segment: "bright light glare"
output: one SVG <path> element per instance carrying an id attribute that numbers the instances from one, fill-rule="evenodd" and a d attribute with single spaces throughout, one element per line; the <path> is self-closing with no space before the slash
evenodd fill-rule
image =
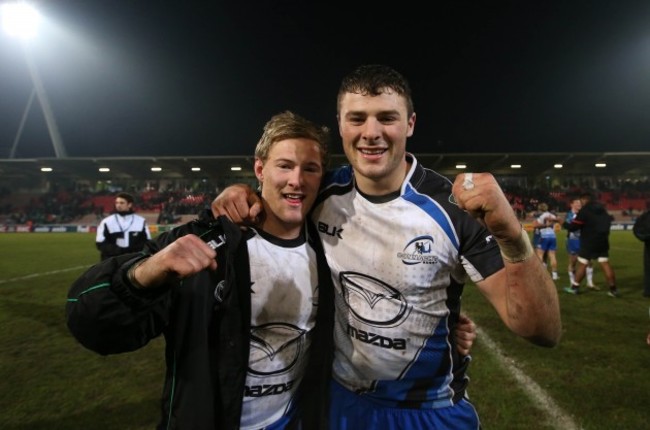
<path id="1" fill-rule="evenodd" d="M 240 171 L 243 169 L 239 166 L 231 166 L 231 171 Z"/>
<path id="2" fill-rule="evenodd" d="M 193 167 L 192 166 L 191 171 L 201 171 L 201 168 L 199 167 Z"/>
<path id="3" fill-rule="evenodd" d="M 2 25 L 5 30 L 10 36 L 25 39 L 33 39 L 37 34 L 37 29 L 41 18 L 39 13 L 30 5 L 23 3 L 5 3 L 0 6 L 0 14 L 2 18 Z"/>
<path id="4" fill-rule="evenodd" d="M 51 172 L 54 170 L 50 167 L 41 167 L 41 172 Z"/>
<path id="5" fill-rule="evenodd" d="M 465 164 L 457 164 L 455 167 L 458 169 L 466 169 L 467 167 L 467 165 Z"/>
<path id="6" fill-rule="evenodd" d="M 561 164 L 557 163 L 559 164 L 554 164 L 554 168 L 559 169 L 563 168 L 563 164 Z"/>

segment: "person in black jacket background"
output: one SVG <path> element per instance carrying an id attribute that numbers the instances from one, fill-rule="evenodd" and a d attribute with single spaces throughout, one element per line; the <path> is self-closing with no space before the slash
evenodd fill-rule
<path id="1" fill-rule="evenodd" d="M 141 348 L 158 335 L 164 335 L 166 343 L 166 372 L 159 429 L 223 429 L 254 428 L 293 429 L 300 423 L 306 429 L 326 428 L 327 390 L 332 358 L 333 300 L 331 277 L 316 230 L 306 216 L 316 197 L 327 160 L 328 130 L 290 112 L 283 112 L 270 119 L 255 150 L 255 173 L 259 181 L 266 216 L 243 232 L 223 216 L 215 220 L 208 210 L 197 219 L 148 241 L 143 251 L 109 258 L 90 268 L 70 288 L 66 309 L 68 329 L 83 346 L 103 355 L 122 353 Z"/>
<path id="2" fill-rule="evenodd" d="M 580 231 L 580 249 L 578 255 L 578 264 L 575 275 L 575 279 L 564 291 L 573 294 L 578 294 L 581 281 L 585 276 L 587 266 L 591 260 L 597 260 L 602 268 L 609 287 L 608 296 L 615 298 L 619 297 L 614 270 L 609 261 L 609 238 L 613 217 L 607 211 L 604 205 L 594 199 L 591 193 L 583 193 L 580 197 L 582 208 L 568 226 L 569 231 Z"/>
<path id="3" fill-rule="evenodd" d="M 644 297 L 650 297 L 650 210 L 647 210 L 639 216 L 635 221 L 633 228 L 633 232 L 636 238 L 644 242 L 644 250 L 643 265 L 644 269 L 643 294 Z"/>

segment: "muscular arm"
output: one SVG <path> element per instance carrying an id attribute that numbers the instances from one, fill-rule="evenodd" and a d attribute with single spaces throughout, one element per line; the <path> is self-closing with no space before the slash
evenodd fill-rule
<path id="1" fill-rule="evenodd" d="M 211 205 L 212 214 L 215 218 L 221 215 L 228 217 L 234 224 L 245 225 L 257 222 L 262 212 L 262 206 L 261 199 L 251 187 L 245 184 L 234 184 L 224 189 L 213 201 Z"/>
<path id="2" fill-rule="evenodd" d="M 470 189 L 463 188 L 464 174 L 458 176 L 453 185 L 452 192 L 460 208 L 464 209 L 486 227 L 496 240 L 504 255 L 512 254 L 512 250 L 521 249 L 521 255 L 527 257 L 521 261 L 517 258 L 504 259 L 505 267 L 477 284 L 480 291 L 494 307 L 507 327 L 516 334 L 540 346 L 553 347 L 559 342 L 561 335 L 561 320 L 558 293 L 550 275 L 543 265 L 541 260 L 532 253 L 526 252 L 521 240 L 528 241 L 527 234 L 522 235 L 522 228 L 506 198 L 493 175 L 486 173 L 473 173 L 474 188 Z"/>

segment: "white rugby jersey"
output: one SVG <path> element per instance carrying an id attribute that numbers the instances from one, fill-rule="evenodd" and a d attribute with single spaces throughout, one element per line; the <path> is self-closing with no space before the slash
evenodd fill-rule
<path id="1" fill-rule="evenodd" d="M 557 221 L 557 217 L 552 213 L 548 211 L 545 211 L 537 217 L 538 223 L 545 227 L 540 227 L 540 234 L 542 238 L 556 238 L 556 235 L 553 224 L 547 225 L 547 221 L 553 221 L 551 222 Z"/>
<path id="2" fill-rule="evenodd" d="M 389 406 L 407 406 L 413 408 L 437 408 L 451 405 L 455 390 L 464 389 L 467 383 L 456 349 L 451 344 L 451 333 L 460 311 L 460 301 L 464 284 L 468 277 L 476 283 L 504 267 L 497 243 L 485 228 L 457 206 L 451 194 L 451 181 L 429 169 L 424 169 L 411 154 L 406 154 L 413 164 L 397 195 L 387 201 L 365 197 L 355 188 L 352 167 L 344 166 L 327 175 L 313 214 L 322 240 L 335 285 L 335 355 L 332 377 L 351 391 L 366 395 Z"/>
<path id="3" fill-rule="evenodd" d="M 241 419 L 241 429 L 260 429 L 273 423 L 287 413 L 304 373 L 310 347 L 312 330 L 315 326 L 318 298 L 318 279 L 316 254 L 303 235 L 293 240 L 283 240 L 251 228 L 247 242 L 250 263 L 251 285 L 251 343 Z"/>

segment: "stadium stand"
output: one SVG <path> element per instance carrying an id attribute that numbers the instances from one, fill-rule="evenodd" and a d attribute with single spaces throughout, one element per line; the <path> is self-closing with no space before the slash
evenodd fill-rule
<path id="1" fill-rule="evenodd" d="M 151 224 L 172 225 L 192 219 L 202 208 L 207 207 L 221 189 L 231 183 L 242 182 L 256 186 L 251 157 L 152 157 L 88 159 L 66 158 L 32 159 L 28 160 L 0 159 L 0 224 L 59 224 L 64 223 L 96 225 L 104 215 L 113 211 L 113 193 L 124 190 L 137 195 L 136 208 Z M 592 153 L 574 154 L 552 153 L 486 154 L 416 154 L 422 164 L 452 179 L 464 171 L 490 171 L 496 176 L 522 221 L 526 222 L 540 201 L 546 202 L 552 210 L 560 214 L 566 211 L 570 197 L 583 190 L 597 192 L 600 199 L 621 222 L 633 221 L 636 215 L 650 207 L 650 188 L 647 171 L 650 164 L 650 152 L 638 153 Z M 344 155 L 332 155 L 331 166 L 345 163 Z M 50 166 L 53 171 L 46 173 L 39 171 L 42 166 Z M 161 171 L 154 172 L 149 168 L 154 165 L 161 167 Z M 101 166 L 110 168 L 110 172 L 99 172 Z M 603 163 L 606 167 L 596 167 L 596 163 Z M 231 170 L 235 165 L 241 170 Z M 460 168 L 463 163 L 467 170 Z"/>

